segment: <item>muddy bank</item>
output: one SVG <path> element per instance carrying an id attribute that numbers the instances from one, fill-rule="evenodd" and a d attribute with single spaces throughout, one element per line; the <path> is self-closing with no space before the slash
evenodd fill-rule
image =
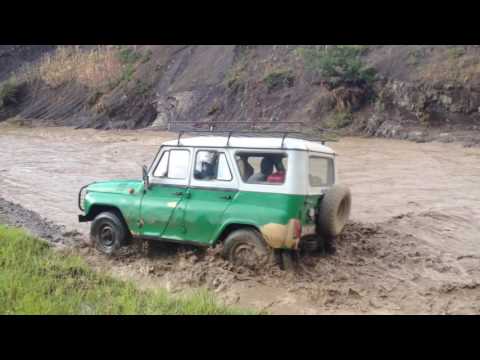
<path id="1" fill-rule="evenodd" d="M 337 152 L 340 181 L 350 187 L 353 195 L 352 222 L 338 241 L 336 255 L 302 256 L 298 270 L 292 273 L 275 268 L 259 273 L 234 269 L 219 256 L 219 249 L 204 251 L 192 248 L 159 244 L 150 248 L 136 244 L 118 259 L 107 259 L 89 247 L 77 249 L 95 268 L 125 279 L 132 279 L 144 287 L 166 287 L 175 292 L 198 286 L 208 287 L 228 303 L 249 307 L 264 308 L 274 313 L 435 313 L 479 314 L 480 283 L 480 210 L 478 206 L 480 171 L 480 150 L 473 148 L 465 148 L 458 144 L 424 143 L 378 139 L 344 138 L 330 146 Z M 0 201 L 0 217 L 11 223 L 27 227 L 38 235 L 58 243 L 73 244 L 88 240 L 88 224 L 78 224 L 77 192 L 80 186 L 96 180 L 119 178 L 141 178 L 141 164 L 148 164 L 162 142 L 175 136 L 169 133 L 146 131 L 103 131 L 54 128 L 19 129 L 2 127 L 0 134 L 2 153 L 0 160 L 0 196 L 23 207 Z"/>
<path id="2" fill-rule="evenodd" d="M 35 212 L 27 209 L 18 204 L 13 203 L 0 197 L 0 223 L 5 224 L 10 226 L 21 227 L 27 230 L 32 234 L 49 242 L 55 245 L 73 247 L 82 247 L 87 246 L 84 236 L 75 230 L 67 230 L 66 226 L 56 224 L 50 220 L 41 216 Z"/>

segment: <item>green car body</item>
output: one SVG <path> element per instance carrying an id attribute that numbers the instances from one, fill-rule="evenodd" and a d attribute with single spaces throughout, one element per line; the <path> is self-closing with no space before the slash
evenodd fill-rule
<path id="1" fill-rule="evenodd" d="M 84 188 L 79 196 L 83 214 L 79 216 L 80 221 L 91 221 L 103 211 L 115 211 L 123 219 L 131 235 L 143 238 L 196 244 L 202 246 L 212 246 L 221 241 L 231 232 L 243 227 L 254 228 L 258 230 L 270 247 L 280 249 L 297 249 L 302 237 L 316 232 L 315 218 L 323 193 L 335 183 L 334 152 L 327 147 L 316 143 L 297 140 L 279 144 L 279 139 L 268 138 L 263 142 L 240 138 L 236 141 L 219 137 L 188 138 L 179 143 L 173 141 L 163 144 L 148 171 L 147 180 L 116 180 L 93 183 Z M 263 157 L 275 156 L 288 164 L 282 183 L 248 183 L 245 178 L 246 169 L 241 170 L 240 162 Z M 214 155 L 217 159 L 216 178 L 208 181 L 197 177 L 199 165 L 199 155 Z M 322 183 L 312 184 L 312 174 L 326 177 Z M 319 170 L 312 171 L 312 162 L 319 162 Z M 166 175 L 160 174 L 164 166 Z M 218 175 L 221 166 L 223 175 Z M 218 165 L 220 155 L 222 165 Z"/>

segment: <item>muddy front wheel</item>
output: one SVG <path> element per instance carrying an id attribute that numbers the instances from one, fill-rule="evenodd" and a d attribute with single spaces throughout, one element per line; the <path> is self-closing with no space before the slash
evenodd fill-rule
<path id="1" fill-rule="evenodd" d="M 120 218 L 114 212 L 103 212 L 96 217 L 92 223 L 91 228 L 91 238 L 97 249 L 101 252 L 107 255 L 116 255 L 121 247 L 126 243 L 128 231 Z"/>
<path id="2" fill-rule="evenodd" d="M 243 229 L 232 232 L 226 239 L 224 245 L 223 253 L 224 257 L 237 266 L 243 266 L 252 269 L 257 269 L 267 265 L 272 261 L 273 256 L 273 252 L 265 242 L 259 232 L 252 229 Z"/>

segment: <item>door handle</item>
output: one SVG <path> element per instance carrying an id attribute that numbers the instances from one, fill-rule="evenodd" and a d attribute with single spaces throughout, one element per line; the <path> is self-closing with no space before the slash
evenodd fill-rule
<path id="1" fill-rule="evenodd" d="M 183 192 L 179 191 L 180 192 L 174 192 L 173 195 L 179 196 L 183 195 Z"/>
<path id="2" fill-rule="evenodd" d="M 233 198 L 232 195 L 224 195 L 226 196 L 222 196 L 221 198 L 227 200 L 231 200 Z"/>

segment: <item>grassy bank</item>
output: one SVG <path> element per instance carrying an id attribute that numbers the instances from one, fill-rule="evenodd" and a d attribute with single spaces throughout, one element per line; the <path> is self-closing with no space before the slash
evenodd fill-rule
<path id="1" fill-rule="evenodd" d="M 241 314 L 248 313 L 218 304 L 209 293 L 202 291 L 187 297 L 174 297 L 164 291 L 141 291 L 131 283 L 118 280 L 92 271 L 80 257 L 62 254 L 54 251 L 45 243 L 28 235 L 24 231 L 0 225 L 0 314 Z"/>

